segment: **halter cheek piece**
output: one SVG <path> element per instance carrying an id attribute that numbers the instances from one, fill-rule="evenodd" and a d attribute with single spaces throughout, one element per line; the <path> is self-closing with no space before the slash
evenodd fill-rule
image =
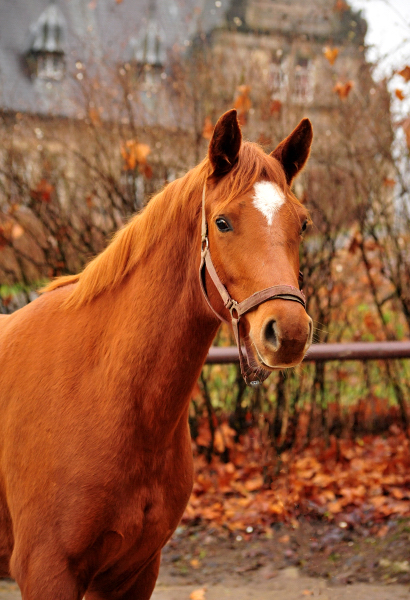
<path id="1" fill-rule="evenodd" d="M 231 323 L 238 349 L 242 376 L 248 385 L 256 386 L 263 382 L 271 372 L 260 366 L 256 359 L 249 339 L 243 340 L 245 354 L 243 350 L 239 327 L 240 318 L 252 309 L 269 300 L 279 299 L 299 302 L 305 309 L 306 303 L 304 293 L 291 285 L 278 285 L 267 288 L 255 293 L 239 303 L 234 300 L 220 280 L 212 261 L 209 248 L 208 231 L 205 210 L 205 203 L 206 183 L 203 188 L 202 203 L 201 259 L 199 274 L 200 285 L 206 301 L 209 307 L 219 320 L 228 323 L 212 306 L 208 297 L 205 286 L 205 270 L 207 270 L 226 307 L 229 311 L 231 316 Z"/>

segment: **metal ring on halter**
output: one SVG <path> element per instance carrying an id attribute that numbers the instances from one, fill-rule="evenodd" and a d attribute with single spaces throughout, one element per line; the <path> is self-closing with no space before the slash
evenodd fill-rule
<path id="1" fill-rule="evenodd" d="M 236 301 L 231 298 L 230 298 L 228 303 L 224 306 L 229 310 L 232 319 L 235 319 L 239 321 L 240 315 L 239 308 L 238 310 L 239 305 Z M 234 315 L 234 311 L 236 312 L 236 316 Z"/>

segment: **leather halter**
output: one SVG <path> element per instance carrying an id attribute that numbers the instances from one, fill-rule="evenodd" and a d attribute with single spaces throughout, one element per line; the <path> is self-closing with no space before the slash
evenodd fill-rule
<path id="1" fill-rule="evenodd" d="M 254 386 L 263 382 L 271 372 L 260 366 L 254 355 L 251 342 L 249 338 L 243 340 L 245 354 L 243 350 L 240 334 L 239 323 L 242 316 L 254 308 L 269 300 L 279 299 L 299 302 L 306 309 L 306 303 L 304 293 L 291 285 L 276 285 L 262 290 L 253 294 L 241 302 L 236 302 L 230 295 L 228 291 L 221 281 L 212 262 L 209 247 L 208 230 L 205 211 L 205 205 L 206 183 L 203 188 L 202 201 L 201 261 L 199 272 L 200 285 L 206 301 L 212 311 L 220 321 L 227 322 L 212 306 L 208 297 L 205 286 L 205 269 L 206 269 L 221 297 L 225 307 L 229 310 L 231 317 L 231 323 L 238 349 L 242 376 L 247 384 Z"/>

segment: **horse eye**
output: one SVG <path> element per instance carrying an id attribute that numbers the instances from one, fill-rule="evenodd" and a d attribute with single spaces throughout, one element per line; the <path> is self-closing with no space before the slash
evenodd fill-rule
<path id="1" fill-rule="evenodd" d="M 308 223 L 308 222 L 309 221 L 305 220 L 302 226 L 301 231 L 302 234 L 306 231 Z"/>
<path id="2" fill-rule="evenodd" d="M 230 224 L 225 218 L 219 217 L 215 220 L 217 227 L 219 230 L 220 231 L 226 233 L 224 232 L 232 231 L 232 228 Z"/>

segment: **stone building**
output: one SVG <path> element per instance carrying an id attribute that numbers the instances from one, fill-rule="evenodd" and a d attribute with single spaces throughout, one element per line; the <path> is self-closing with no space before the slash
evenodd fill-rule
<path id="1" fill-rule="evenodd" d="M 190 123 L 185 110 L 171 110 L 176 101 L 172 65 L 177 60 L 189 60 L 194 53 L 203 53 L 205 47 L 218 57 L 207 76 L 214 77 L 217 69 L 221 72 L 220 80 L 233 88 L 242 83 L 249 85 L 256 104 L 267 93 L 273 100 L 298 106 L 313 113 L 330 108 L 337 100 L 331 84 L 353 82 L 358 89 L 363 86 L 368 67 L 364 58 L 364 39 L 366 24 L 359 13 L 354 13 L 343 0 L 317 0 L 307 3 L 302 0 L 279 1 L 275 0 L 109 0 L 32 0 L 29 4 L 23 0 L 7 0 L 0 5 L 0 107 L 2 111 L 86 120 L 89 107 L 84 105 L 84 90 L 87 78 L 99 76 L 100 88 L 118 88 L 117 71 L 125 66 L 139 80 L 138 97 L 132 98 L 134 116 L 144 126 L 189 129 Z M 120 108 L 110 114 L 108 106 L 96 106 L 102 119 L 125 119 Z M 324 53 L 325 47 L 338 52 L 337 59 L 332 66 Z M 234 101 L 225 97 L 230 88 L 221 91 L 225 104 Z M 162 97 L 155 105 L 154 98 L 157 94 Z"/>
<path id="2" fill-rule="evenodd" d="M 156 189 L 197 162 L 205 155 L 210 126 L 222 112 L 236 105 L 241 116 L 245 136 L 270 147 L 290 131 L 303 116 L 310 116 L 318 137 L 329 138 L 329 147 L 335 144 L 334 124 L 346 104 L 371 99 L 373 83 L 363 44 L 367 23 L 342 0 L 286 0 L 64 0 L 5 0 L 0 3 L 0 126 L 3 142 L 0 151 L 0 281 L 31 280 L 79 268 L 85 257 L 101 249 L 107 236 Z"/>

